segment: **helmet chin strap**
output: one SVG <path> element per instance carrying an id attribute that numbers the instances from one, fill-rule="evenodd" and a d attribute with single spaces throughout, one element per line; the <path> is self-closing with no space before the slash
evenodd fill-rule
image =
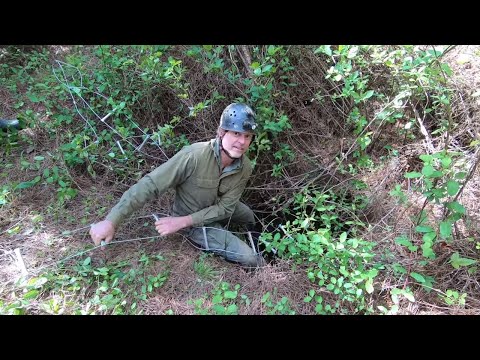
<path id="1" fill-rule="evenodd" d="M 237 158 L 238 157 L 233 157 L 223 146 L 223 137 L 224 136 L 220 137 L 220 147 L 221 151 L 223 151 L 230 159 L 234 160 L 239 159 L 239 157 Z"/>

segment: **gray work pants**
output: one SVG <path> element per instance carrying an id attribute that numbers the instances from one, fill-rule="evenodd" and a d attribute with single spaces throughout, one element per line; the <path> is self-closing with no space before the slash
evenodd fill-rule
<path id="1" fill-rule="evenodd" d="M 203 227 L 196 227 L 185 229 L 184 234 L 199 247 L 205 250 L 213 252 L 225 258 L 226 260 L 236 262 L 249 267 L 256 267 L 264 264 L 263 259 L 260 255 L 255 254 L 251 246 L 227 230 L 230 223 L 243 224 L 248 228 L 255 223 L 253 211 L 245 204 L 238 202 L 234 212 L 231 217 L 220 222 L 216 222 L 208 224 Z"/>

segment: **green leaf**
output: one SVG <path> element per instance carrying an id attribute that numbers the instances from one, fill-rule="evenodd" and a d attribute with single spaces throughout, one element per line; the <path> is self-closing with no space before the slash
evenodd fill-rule
<path id="1" fill-rule="evenodd" d="M 28 300 L 28 299 L 32 299 L 37 297 L 39 293 L 39 290 L 34 289 L 29 291 L 23 295 L 23 299 Z"/>
<path id="2" fill-rule="evenodd" d="M 214 304 L 218 304 L 222 302 L 223 301 L 223 297 L 219 294 L 215 295 L 212 299 L 212 303 Z"/>
<path id="3" fill-rule="evenodd" d="M 435 283 L 434 278 L 431 276 L 426 276 L 425 279 L 425 281 L 422 285 L 426 292 L 429 293 L 432 291 L 433 284 Z"/>
<path id="4" fill-rule="evenodd" d="M 435 254 L 432 249 L 431 246 L 431 244 L 424 244 L 421 246 L 423 251 L 422 255 L 427 258 L 433 259 L 435 258 Z"/>
<path id="5" fill-rule="evenodd" d="M 71 86 L 70 89 L 75 93 L 79 95 L 81 95 L 81 89 L 77 87 L 73 86 Z"/>
<path id="6" fill-rule="evenodd" d="M 441 237 L 445 239 L 450 237 L 452 232 L 452 224 L 449 222 L 441 222 L 440 225 L 440 233 Z"/>
<path id="7" fill-rule="evenodd" d="M 427 177 L 430 177 L 433 173 L 434 175 L 435 170 L 432 165 L 425 165 L 422 170 L 422 174 Z"/>
<path id="8" fill-rule="evenodd" d="M 475 264 L 477 261 L 472 259 L 460 257 L 458 252 L 454 252 L 456 253 L 452 254 L 450 261 L 452 265 L 455 269 L 459 269 L 460 266 L 467 266 Z"/>
<path id="9" fill-rule="evenodd" d="M 453 73 L 450 67 L 447 63 L 443 63 L 442 62 L 441 67 L 445 73 L 449 76 L 452 76 Z"/>
<path id="10" fill-rule="evenodd" d="M 407 271 L 404 267 L 397 263 L 398 264 L 393 264 L 392 266 L 395 272 L 401 273 L 402 274 L 406 274 L 407 272 Z"/>
<path id="11" fill-rule="evenodd" d="M 36 94 L 28 93 L 27 92 L 27 97 L 34 103 L 39 102 L 42 100 L 38 98 Z"/>
<path id="12" fill-rule="evenodd" d="M 234 314 L 236 313 L 238 308 L 236 304 L 232 304 L 227 307 L 227 314 Z"/>
<path id="13" fill-rule="evenodd" d="M 478 270 L 476 266 L 474 267 L 472 267 L 467 270 L 469 271 L 467 271 L 469 275 L 473 275 L 477 273 L 477 269 Z"/>
<path id="14" fill-rule="evenodd" d="M 304 228 L 306 228 L 307 227 L 309 222 L 309 218 L 307 218 L 301 223 L 301 227 Z"/>
<path id="15" fill-rule="evenodd" d="M 422 174 L 417 172 L 409 172 L 405 174 L 404 177 L 408 179 L 411 178 L 418 178 L 422 176 Z"/>
<path id="16" fill-rule="evenodd" d="M 461 214 L 465 214 L 465 209 L 461 204 L 456 201 L 455 201 L 448 203 L 447 206 L 450 209 L 456 212 Z"/>
<path id="17" fill-rule="evenodd" d="M 368 278 L 365 283 L 365 289 L 367 292 L 367 293 L 371 294 L 374 290 L 373 284 L 373 280 L 372 278 Z"/>
<path id="18" fill-rule="evenodd" d="M 323 53 L 329 56 L 332 56 L 332 51 L 330 47 L 330 45 L 323 45 L 314 50 L 314 54 L 321 53 Z"/>
<path id="19" fill-rule="evenodd" d="M 458 172 L 460 173 L 456 173 L 454 177 L 457 179 L 461 180 L 465 178 L 467 175 L 467 173 L 465 172 Z"/>
<path id="20" fill-rule="evenodd" d="M 274 66 L 270 64 L 266 65 L 263 69 L 262 72 L 266 72 L 270 71 L 270 69 Z"/>
<path id="21" fill-rule="evenodd" d="M 352 59 L 353 58 L 357 55 L 359 48 L 358 46 L 351 46 L 353 47 L 349 49 L 347 56 L 348 59 Z"/>
<path id="22" fill-rule="evenodd" d="M 402 237 L 398 237 L 394 240 L 396 244 L 403 245 L 409 247 L 413 245 L 406 237 L 405 235 L 400 236 Z"/>
<path id="23" fill-rule="evenodd" d="M 35 155 L 34 160 L 39 161 L 43 161 L 45 158 L 42 156 L 36 156 Z"/>
<path id="24" fill-rule="evenodd" d="M 424 277 L 422 275 L 415 272 L 411 272 L 413 273 L 409 273 L 411 274 L 409 275 L 417 281 L 421 283 L 424 283 L 426 281 Z"/>
<path id="25" fill-rule="evenodd" d="M 419 158 L 424 162 L 428 164 L 429 163 L 432 161 L 433 157 L 432 155 L 422 154 L 424 155 L 420 155 Z"/>
<path id="26" fill-rule="evenodd" d="M 452 161 L 453 160 L 449 157 L 444 157 L 446 158 L 442 158 L 441 161 L 443 168 L 448 168 L 450 165 Z"/>
<path id="27" fill-rule="evenodd" d="M 442 177 L 443 175 L 444 174 L 440 171 L 437 170 L 433 172 L 430 176 L 431 178 Z"/>
<path id="28" fill-rule="evenodd" d="M 423 241 L 426 242 L 430 242 L 430 243 L 435 239 L 437 235 L 436 232 L 428 232 L 423 235 Z"/>
<path id="29" fill-rule="evenodd" d="M 270 297 L 270 292 L 266 292 L 268 293 L 264 294 L 261 300 L 262 303 L 265 303 Z"/>
<path id="30" fill-rule="evenodd" d="M 224 296 L 227 299 L 235 299 L 237 296 L 237 291 L 225 291 Z"/>
<path id="31" fill-rule="evenodd" d="M 34 181 L 30 181 L 26 182 L 23 182 L 18 184 L 15 188 L 16 189 L 24 189 L 29 188 L 35 185 L 37 183 Z"/>
<path id="32" fill-rule="evenodd" d="M 84 260 L 83 265 L 83 266 L 87 266 L 91 263 L 91 259 L 92 258 L 88 257 Z"/>
<path id="33" fill-rule="evenodd" d="M 366 92 L 363 97 L 363 100 L 365 100 L 371 97 L 374 93 L 374 91 L 372 90 L 370 90 Z"/>
<path id="34" fill-rule="evenodd" d="M 403 294 L 410 302 L 415 302 L 415 298 L 414 298 L 413 294 L 410 293 L 405 291 Z"/>
<path id="35" fill-rule="evenodd" d="M 425 233 L 434 232 L 434 230 L 433 228 L 429 226 L 424 226 L 420 225 L 415 227 L 415 231 L 422 233 Z"/>
<path id="36" fill-rule="evenodd" d="M 448 195 L 453 196 L 458 192 L 459 188 L 459 183 L 455 181 L 451 180 L 447 182 L 447 191 Z"/>
<path id="37" fill-rule="evenodd" d="M 345 241 L 347 237 L 347 233 L 345 232 L 343 232 L 340 236 L 340 241 L 341 243 L 345 242 Z"/>

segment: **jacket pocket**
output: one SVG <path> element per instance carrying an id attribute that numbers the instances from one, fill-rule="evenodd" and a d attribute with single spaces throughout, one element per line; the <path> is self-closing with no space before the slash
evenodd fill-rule
<path id="1" fill-rule="evenodd" d="M 211 179 L 195 178 L 195 180 L 194 181 L 197 186 L 201 188 L 211 189 L 218 188 L 219 183 L 219 179 Z"/>
<path id="2" fill-rule="evenodd" d="M 193 179 L 194 185 L 189 189 L 190 195 L 192 200 L 200 210 L 203 208 L 214 205 L 216 202 L 218 195 L 217 196 L 219 181 L 219 179 L 214 179 L 197 178 Z"/>
<path id="3" fill-rule="evenodd" d="M 218 194 L 221 196 L 228 192 L 231 188 L 231 187 L 222 183 L 222 185 L 221 183 L 218 190 Z"/>

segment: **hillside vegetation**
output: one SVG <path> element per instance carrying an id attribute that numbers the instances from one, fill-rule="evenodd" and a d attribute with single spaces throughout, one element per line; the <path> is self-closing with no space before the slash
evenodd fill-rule
<path id="1" fill-rule="evenodd" d="M 19 129 L 0 129 L 0 314 L 480 314 L 480 293 L 478 265 L 480 251 L 479 200 L 480 87 L 477 75 L 480 53 L 477 47 L 456 46 L 260 45 L 169 45 L 103 46 L 9 46 L 0 48 L 0 119 L 19 120 Z M 268 265 L 253 272 L 192 248 L 179 233 L 161 239 L 154 230 L 152 213 L 167 214 L 173 198 L 171 191 L 138 211 L 119 228 L 114 242 L 105 248 L 95 248 L 87 233 L 91 224 L 103 219 L 125 190 L 186 145 L 214 138 L 222 110 L 232 102 L 246 102 L 256 110 L 259 128 L 248 154 L 255 168 L 242 200 L 254 210 L 263 232 L 260 239 Z"/>

